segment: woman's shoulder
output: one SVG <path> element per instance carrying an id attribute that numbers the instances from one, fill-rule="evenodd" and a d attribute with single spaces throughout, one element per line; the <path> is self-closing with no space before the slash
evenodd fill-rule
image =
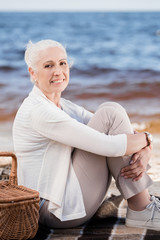
<path id="1" fill-rule="evenodd" d="M 62 98 L 61 99 L 61 103 L 60 101 L 62 109 L 70 115 L 69 113 L 73 113 L 71 112 L 77 113 L 77 114 L 82 112 L 83 111 L 83 107 L 80 106 L 75 103 L 72 102 L 72 101 Z"/>
<path id="2" fill-rule="evenodd" d="M 63 98 L 61 98 L 61 106 L 63 107 L 67 107 L 72 109 L 77 110 L 81 108 L 82 108 L 82 107 L 75 103 L 74 103 L 71 101 L 67 99 Z"/>
<path id="3" fill-rule="evenodd" d="M 63 111 L 64 111 L 71 117 L 77 120 L 78 121 L 83 123 L 86 122 L 85 119 L 88 112 L 88 111 L 85 110 L 84 107 L 78 105 L 74 103 L 73 102 L 62 98 L 61 100 L 61 104 Z"/>

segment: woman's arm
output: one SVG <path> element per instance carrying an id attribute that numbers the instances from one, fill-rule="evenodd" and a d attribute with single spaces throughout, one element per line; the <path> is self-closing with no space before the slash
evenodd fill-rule
<path id="1" fill-rule="evenodd" d="M 45 104 L 41 104 L 32 110 L 31 115 L 31 123 L 34 129 L 38 132 L 43 136 L 60 143 L 84 150 L 90 152 L 100 155 L 107 156 L 116 157 L 131 154 L 137 152 L 141 149 L 146 146 L 146 141 L 144 133 L 138 134 L 131 134 L 107 135 L 95 130 L 90 127 L 83 124 L 70 117 L 69 115 L 57 108 L 56 109 L 51 106 L 49 107 Z"/>
<path id="2" fill-rule="evenodd" d="M 145 133 L 139 133 L 135 134 L 127 134 L 127 147 L 125 155 L 130 155 L 137 152 L 141 149 L 147 146 L 148 144 L 147 140 L 146 135 Z"/>

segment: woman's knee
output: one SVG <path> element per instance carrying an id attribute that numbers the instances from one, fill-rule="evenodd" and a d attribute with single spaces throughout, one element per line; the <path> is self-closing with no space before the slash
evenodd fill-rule
<path id="1" fill-rule="evenodd" d="M 105 102 L 101 104 L 98 108 L 98 110 L 102 108 L 112 107 L 113 109 L 122 110 L 120 111 L 125 111 L 126 112 L 123 106 L 116 102 Z"/>
<path id="2" fill-rule="evenodd" d="M 103 123 L 105 123 L 102 125 L 106 125 L 106 123 L 108 127 L 107 128 L 109 132 L 107 132 L 107 134 L 111 134 L 126 133 L 133 133 L 133 130 L 130 121 L 126 112 L 124 108 L 119 104 L 115 102 L 107 102 L 100 105 L 96 113 L 96 115 L 100 116 Z"/>
<path id="3" fill-rule="evenodd" d="M 118 118 L 122 120 L 126 118 L 128 118 L 128 116 L 125 109 L 118 103 L 114 102 L 103 102 L 105 103 L 101 104 L 97 110 L 97 112 L 101 115 L 102 115 L 103 118 L 106 118 L 106 114 L 107 116 L 110 121 L 114 121 L 115 118 Z"/>

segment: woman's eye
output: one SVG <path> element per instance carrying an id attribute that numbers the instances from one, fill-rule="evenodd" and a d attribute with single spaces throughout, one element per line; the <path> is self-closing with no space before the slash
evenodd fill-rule
<path id="1" fill-rule="evenodd" d="M 64 62 L 60 62 L 60 65 L 66 65 L 68 63 Z"/>
<path id="2" fill-rule="evenodd" d="M 44 68 L 50 68 L 54 65 L 50 64 L 48 64 L 44 66 L 46 67 Z"/>

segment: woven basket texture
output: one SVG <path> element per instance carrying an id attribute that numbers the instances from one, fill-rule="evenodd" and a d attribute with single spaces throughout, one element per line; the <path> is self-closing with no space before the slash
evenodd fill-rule
<path id="1" fill-rule="evenodd" d="M 17 160 L 16 156 L 12 153 L 0 152 L 0 156 L 12 157 L 12 167 L 10 176 L 9 181 L 0 182 L 0 240 L 19 240 L 32 239 L 36 234 L 38 229 L 39 209 L 39 194 L 37 191 L 27 188 L 23 186 L 17 186 Z"/>

